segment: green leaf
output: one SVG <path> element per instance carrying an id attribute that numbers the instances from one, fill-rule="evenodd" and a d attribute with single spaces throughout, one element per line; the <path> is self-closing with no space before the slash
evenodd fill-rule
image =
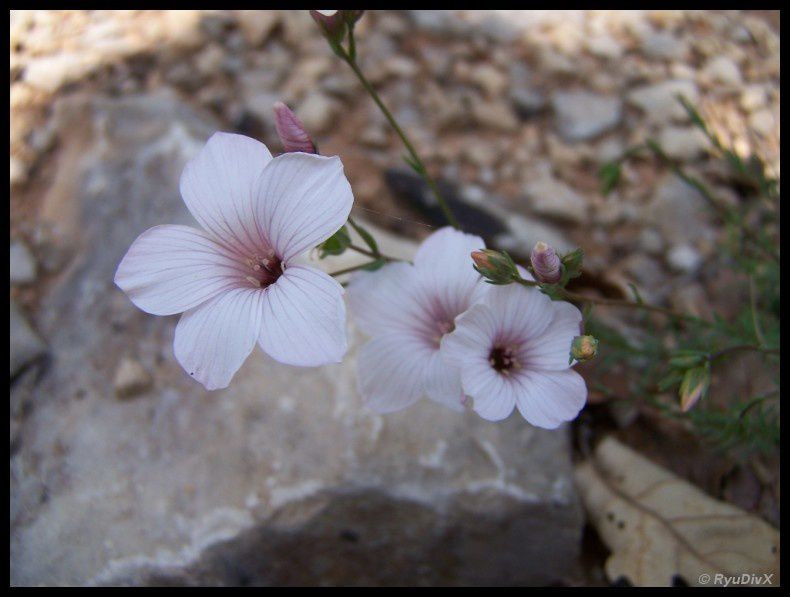
<path id="1" fill-rule="evenodd" d="M 581 276 L 584 251 L 580 248 L 568 253 L 562 257 L 563 273 L 558 285 L 563 287 L 567 284 L 569 280 Z"/>
<path id="2" fill-rule="evenodd" d="M 361 269 L 368 271 L 375 271 L 379 269 L 386 264 L 386 259 L 382 258 L 379 258 L 371 262 L 362 268 Z"/>
<path id="3" fill-rule="evenodd" d="M 376 242 L 373 236 L 366 230 L 362 227 L 355 223 L 353 220 L 349 219 L 348 223 L 360 236 L 373 253 L 377 255 L 379 254 L 379 250 Z"/>
<path id="4" fill-rule="evenodd" d="M 621 165 L 617 162 L 609 162 L 601 167 L 598 172 L 598 176 L 600 180 L 600 187 L 603 195 L 607 195 L 618 185 L 621 175 Z"/>
<path id="5" fill-rule="evenodd" d="M 332 236 L 323 243 L 319 248 L 320 253 L 319 256 L 322 259 L 329 255 L 340 255 L 350 246 L 351 242 L 350 236 L 345 225 L 344 225 Z"/>

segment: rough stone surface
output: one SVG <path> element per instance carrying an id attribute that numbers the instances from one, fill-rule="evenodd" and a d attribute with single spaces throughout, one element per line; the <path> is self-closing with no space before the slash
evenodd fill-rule
<path id="1" fill-rule="evenodd" d="M 10 243 L 10 279 L 11 283 L 28 283 L 34 281 L 36 277 L 36 261 L 25 244 L 19 241 Z"/>
<path id="2" fill-rule="evenodd" d="M 351 348 L 344 364 L 309 370 L 276 364 L 256 349 L 227 389 L 210 393 L 187 377 L 172 355 L 172 340 L 177 317 L 154 317 L 138 311 L 111 281 L 117 264 L 135 236 L 154 224 L 192 222 L 177 192 L 181 168 L 218 126 L 164 94 L 111 100 L 72 96 L 61 101 L 55 110 L 61 142 L 57 166 L 63 177 L 45 198 L 41 219 L 54 227 L 50 250 L 63 252 L 65 261 L 41 307 L 40 325 L 57 358 L 34 390 L 34 406 L 15 434 L 17 447 L 11 458 L 11 584 L 312 585 L 547 584 L 569 571 L 579 550 L 581 515 L 571 480 L 567 430 L 546 431 L 534 429 L 517 416 L 493 425 L 470 413 L 458 414 L 427 401 L 385 418 L 363 410 L 355 390 L 355 355 L 361 339 L 351 324 Z M 123 354 L 134 354 L 156 380 L 154 389 L 134 401 L 112 400 L 114 373 Z M 377 234 L 384 252 L 411 254 L 415 245 Z M 80 250 L 101 244 L 102 251 Z"/>
<path id="3" fill-rule="evenodd" d="M 21 310 L 15 302 L 11 300 L 10 305 L 10 373 L 11 379 L 22 370 L 22 368 L 42 356 L 46 351 L 46 345 L 40 337 L 31 327 Z"/>
<path id="4" fill-rule="evenodd" d="M 705 66 L 702 72 L 704 76 L 710 78 L 713 82 L 731 86 L 737 86 L 742 83 L 742 79 L 740 70 L 737 64 L 730 58 L 726 56 L 718 56 L 711 59 Z"/>
<path id="5" fill-rule="evenodd" d="M 616 126 L 621 117 L 622 109 L 622 101 L 618 98 L 604 96 L 583 91 L 581 92 L 559 92 L 554 94 L 552 103 L 557 116 L 557 125 L 560 133 L 565 139 L 573 141 L 591 139 Z"/>
<path id="6" fill-rule="evenodd" d="M 676 96 L 681 95 L 695 105 L 698 99 L 698 90 L 696 84 L 689 80 L 675 79 L 636 88 L 628 94 L 628 101 L 643 111 L 647 120 L 657 123 L 662 123 L 687 119 L 686 113 Z"/>
<path id="7" fill-rule="evenodd" d="M 587 219 L 588 206 L 584 198 L 567 185 L 547 174 L 526 184 L 524 190 L 531 209 L 536 214 L 568 222 L 581 223 Z"/>
<path id="8" fill-rule="evenodd" d="M 116 395 L 122 398 L 130 398 L 138 395 L 144 392 L 150 388 L 153 380 L 150 375 L 142 365 L 137 360 L 129 358 L 123 358 L 117 369 L 114 381 Z"/>
<path id="9" fill-rule="evenodd" d="M 672 174 L 667 174 L 659 184 L 648 206 L 646 217 L 648 221 L 656 226 L 666 240 L 673 244 L 684 244 L 693 239 L 702 239 L 712 236 L 709 208 L 702 195 L 696 190 Z"/>
<path id="10" fill-rule="evenodd" d="M 666 154 L 672 158 L 682 160 L 692 160 L 702 155 L 710 144 L 702 131 L 695 127 L 684 127 L 668 126 L 661 130 L 658 140 L 660 145 Z"/>

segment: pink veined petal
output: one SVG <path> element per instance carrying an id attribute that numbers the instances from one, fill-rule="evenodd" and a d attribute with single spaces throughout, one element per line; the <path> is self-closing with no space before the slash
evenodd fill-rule
<path id="1" fill-rule="evenodd" d="M 444 336 L 440 345 L 440 349 L 443 359 L 449 364 L 463 371 L 471 361 L 479 361 L 488 364 L 489 355 L 498 331 L 499 324 L 491 310 L 485 303 L 477 303 L 464 313 L 456 318 L 454 331 Z"/>
<path id="2" fill-rule="evenodd" d="M 430 348 L 412 335 L 401 333 L 390 333 L 375 338 L 360 348 L 357 365 L 358 387 L 366 406 L 378 413 L 387 413 L 401 410 L 415 403 L 426 393 L 426 376 L 432 352 Z"/>
<path id="3" fill-rule="evenodd" d="M 317 366 L 341 361 L 347 349 L 345 306 L 342 296 L 343 288 L 338 282 L 325 273 L 308 266 L 294 265 L 287 268 L 277 281 L 265 289 L 265 298 L 263 302 L 263 319 L 259 337 L 260 346 L 269 356 L 282 363 L 300 366 Z"/>
<path id="4" fill-rule="evenodd" d="M 462 382 L 465 393 L 473 398 L 473 409 L 483 418 L 490 421 L 497 421 L 505 419 L 511 414 L 516 403 L 516 389 L 512 379 L 506 378 L 491 367 L 486 363 L 477 362 L 466 369 L 462 371 Z"/>
<path id="5" fill-rule="evenodd" d="M 293 258 L 324 241 L 337 231 L 346 221 L 353 203 L 353 194 L 349 183 L 344 174 L 342 163 L 338 157 L 327 157 L 302 153 L 286 153 L 273 159 L 261 174 L 257 181 L 254 194 L 257 201 L 256 218 L 259 229 L 286 264 Z"/>
<path id="6" fill-rule="evenodd" d="M 249 256 L 264 254 L 269 247 L 266 237 L 262 237 L 256 225 L 254 208 L 257 197 L 253 192 L 257 179 L 273 158 L 266 146 L 254 139 L 241 135 L 218 132 L 213 135 L 201 151 L 186 166 L 180 179 L 180 190 L 185 203 L 196 220 L 219 241 Z"/>
<path id="7" fill-rule="evenodd" d="M 554 312 L 551 299 L 535 288 L 524 287 L 517 284 L 512 284 L 505 286 L 494 286 L 488 292 L 484 300 L 493 313 L 498 323 L 498 328 L 503 336 L 499 339 L 507 342 L 516 341 L 523 342 L 540 335 L 547 329 L 554 316 Z"/>
<path id="8" fill-rule="evenodd" d="M 118 266 L 114 280 L 136 306 L 146 312 L 156 315 L 170 315 L 183 312 L 195 307 L 224 291 L 240 285 L 246 274 L 232 253 L 218 244 L 204 232 L 187 226 L 173 225 L 162 225 L 153 227 L 144 232 L 135 240 Z"/>
<path id="9" fill-rule="evenodd" d="M 551 303 L 555 313 L 552 321 L 544 332 L 540 336 L 530 339 L 524 352 L 524 358 L 529 368 L 548 370 L 562 370 L 568 368 L 571 345 L 574 337 L 579 335 L 582 318 L 581 312 L 571 303 L 556 301 Z"/>
<path id="10" fill-rule="evenodd" d="M 495 421 L 507 418 L 515 407 L 515 396 L 512 380 L 506 378 L 493 369 L 489 362 L 489 357 L 493 342 L 499 332 L 499 323 L 496 316 L 486 304 L 479 303 L 472 306 L 468 311 L 457 318 L 455 331 L 445 336 L 441 343 L 441 355 L 448 364 L 454 365 L 460 369 L 463 393 L 473 398 L 474 410 L 482 417 L 488 420 Z"/>
<path id="11" fill-rule="evenodd" d="M 176 358 L 187 373 L 202 384 L 208 391 L 227 387 L 236 372 L 247 358 L 255 345 L 261 323 L 263 292 L 256 289 L 236 288 L 226 292 L 182 315 L 175 332 L 174 351 Z"/>
<path id="12" fill-rule="evenodd" d="M 526 371 L 516 377 L 519 387 L 516 397 L 516 404 L 521 415 L 530 423 L 536 426 L 549 429 L 554 429 L 564 422 L 574 419 L 584 406 L 587 396 L 587 390 L 584 380 L 578 373 L 571 369 L 567 369 L 563 371 Z"/>
<path id="13" fill-rule="evenodd" d="M 425 383 L 426 392 L 429 398 L 452 409 L 460 412 L 464 410 L 463 403 L 464 395 L 461 383 L 461 373 L 459 369 L 446 363 L 438 350 L 434 350 L 427 367 Z"/>
<path id="14" fill-rule="evenodd" d="M 374 272 L 358 272 L 352 278 L 347 288 L 347 296 L 350 308 L 355 320 L 362 330 L 371 335 L 375 335 L 391 332 L 406 332 L 417 329 L 425 315 L 416 300 L 414 294 L 417 277 L 416 271 L 412 265 L 402 262 L 394 262 L 386 265 Z"/>
<path id="15" fill-rule="evenodd" d="M 429 300 L 438 299 L 447 311 L 457 315 L 466 310 L 472 303 L 481 298 L 490 285 L 485 283 L 478 272 L 474 268 L 470 252 L 486 247 L 483 239 L 477 236 L 461 232 L 450 227 L 444 227 L 433 233 L 423 241 L 414 258 L 415 267 L 419 274 L 423 287 L 430 295 Z"/>

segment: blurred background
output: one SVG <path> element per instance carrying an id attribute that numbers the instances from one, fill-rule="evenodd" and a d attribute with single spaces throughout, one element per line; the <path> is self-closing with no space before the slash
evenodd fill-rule
<path id="1" fill-rule="evenodd" d="M 176 319 L 144 315 L 111 283 L 116 266 L 135 237 L 153 224 L 192 222 L 177 192 L 181 169 L 215 130 L 243 133 L 280 152 L 271 105 L 282 100 L 294 109 L 324 154 L 341 156 L 355 195 L 354 216 L 375 226 L 390 249 L 406 254 L 443 220 L 403 161 L 403 147 L 349 68 L 333 55 L 307 11 L 10 11 L 11 584 L 375 585 L 606 585 L 615 581 L 603 568 L 612 546 L 602 540 L 574 483 L 573 470 L 593 441 L 609 434 L 709 495 L 775 526 L 779 524 L 779 445 L 755 457 L 713 449 L 681 422 L 663 419 L 637 400 L 617 369 L 607 369 L 607 391 L 590 382 L 590 404 L 578 422 L 554 432 L 532 429 L 517 415 L 498 425 L 427 403 L 383 418 L 364 410 L 354 388 L 356 333 L 346 362 L 313 371 L 278 365 L 256 350 L 227 389 L 210 394 L 186 377 L 171 353 Z M 670 158 L 705 180 L 722 200 L 738 203 L 740 193 L 674 96 L 681 93 L 703 113 L 710 129 L 740 156 L 758 155 L 773 178 L 780 175 L 779 11 L 367 11 L 356 27 L 359 63 L 468 224 L 491 244 L 524 259 L 538 239 L 563 250 L 583 246 L 586 270 L 576 289 L 608 297 L 629 298 L 633 282 L 645 300 L 696 314 L 736 314 L 749 296 L 728 290 L 738 276 L 714 261 L 725 230 L 705 208 L 702 196 L 656 159 L 626 161 L 617 190 L 603 195 L 597 171 L 635 144 L 656 138 Z M 749 359 L 735 362 L 717 383 L 750 392 L 762 382 Z M 621 313 L 601 312 L 625 336 L 639 334 Z M 578 369 L 590 380 L 597 373 L 593 362 Z"/>

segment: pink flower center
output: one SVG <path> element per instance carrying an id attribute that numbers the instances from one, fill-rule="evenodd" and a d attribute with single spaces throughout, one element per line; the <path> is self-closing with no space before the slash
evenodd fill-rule
<path id="1" fill-rule="evenodd" d="M 518 352 L 516 346 L 498 346 L 493 347 L 489 355 L 489 361 L 492 367 L 498 372 L 508 377 L 513 369 L 520 369 L 522 366 L 518 359 Z"/>
<path id="2" fill-rule="evenodd" d="M 250 275 L 246 276 L 246 280 L 255 287 L 264 288 L 276 282 L 283 272 L 282 263 L 273 250 L 269 250 L 264 256 L 256 255 L 246 260 L 246 264 L 251 270 Z"/>

